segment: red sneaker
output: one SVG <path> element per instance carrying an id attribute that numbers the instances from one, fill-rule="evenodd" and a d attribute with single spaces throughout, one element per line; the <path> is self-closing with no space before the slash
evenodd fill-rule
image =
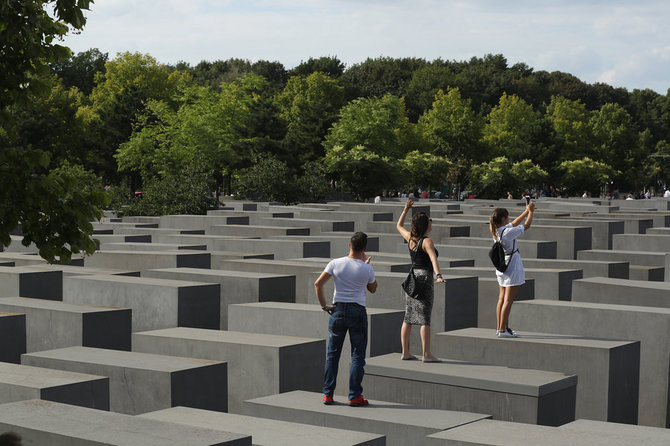
<path id="1" fill-rule="evenodd" d="M 330 405 L 334 403 L 333 397 L 325 395 L 323 395 L 323 404 L 328 405 Z"/>
<path id="2" fill-rule="evenodd" d="M 365 406 L 369 405 L 369 404 L 368 400 L 364 399 L 362 395 L 359 395 L 359 396 L 353 399 L 348 402 L 350 406 L 356 407 Z"/>

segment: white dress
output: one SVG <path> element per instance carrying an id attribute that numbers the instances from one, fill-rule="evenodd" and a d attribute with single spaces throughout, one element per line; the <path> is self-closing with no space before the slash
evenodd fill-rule
<path id="1" fill-rule="evenodd" d="M 503 231 L 502 244 L 503 248 L 506 254 L 504 262 L 508 263 L 508 267 L 504 273 L 496 270 L 496 274 L 499 285 L 504 287 L 517 286 L 521 285 L 525 283 L 525 273 L 521 257 L 519 252 L 514 252 L 517 248 L 515 240 L 524 233 L 524 226 L 521 224 L 515 227 L 510 223 L 498 229 L 498 235 Z"/>

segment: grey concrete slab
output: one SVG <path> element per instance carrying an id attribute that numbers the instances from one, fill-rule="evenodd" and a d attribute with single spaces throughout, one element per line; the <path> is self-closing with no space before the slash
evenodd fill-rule
<path id="1" fill-rule="evenodd" d="M 125 242 L 123 243 L 106 243 L 100 247 L 101 251 L 164 251 L 187 250 L 191 250 L 206 251 L 206 244 L 177 244 L 155 243 L 141 243 Z"/>
<path id="2" fill-rule="evenodd" d="M 360 408 L 352 408 L 346 405 L 346 401 L 336 401 L 336 405 L 324 406 L 321 402 L 321 394 L 301 391 L 296 391 L 244 401 L 244 413 L 253 416 L 341 429 L 348 429 L 385 435 L 387 445 L 393 446 L 426 444 L 424 438 L 428 434 L 450 429 L 490 417 L 489 415 L 456 411 L 438 410 L 387 401 L 369 399 L 371 406 Z"/>
<path id="3" fill-rule="evenodd" d="M 573 301 L 580 302 L 586 302 L 642 306 L 670 308 L 670 282 L 655 282 L 596 277 L 573 281 Z"/>
<path id="4" fill-rule="evenodd" d="M 229 329 L 233 330 L 292 336 L 305 336 L 324 339 L 324 349 L 329 338 L 328 325 L 328 315 L 317 305 L 277 303 L 273 302 L 266 303 L 233 305 L 229 309 Z M 404 317 L 404 311 L 367 308 L 368 322 L 368 347 L 366 353 L 368 357 L 401 351 L 400 340 L 400 330 Z M 339 364 L 336 394 L 341 395 L 348 395 L 348 385 L 351 351 L 349 342 L 344 342 Z M 326 356 L 326 349 L 322 355 Z"/>
<path id="5" fill-rule="evenodd" d="M 310 227 L 286 227 L 267 225 L 214 225 L 211 229 L 211 234 L 216 235 L 252 236 L 253 237 L 287 236 L 310 236 Z"/>
<path id="6" fill-rule="evenodd" d="M 43 265 L 33 265 L 32 268 L 50 271 L 61 271 L 64 277 L 82 275 L 110 275 L 131 276 L 140 277 L 140 270 L 131 270 L 99 268 L 93 268 L 89 267 L 55 264 L 45 264 Z"/>
<path id="7" fill-rule="evenodd" d="M 64 302 L 39 299 L 16 297 L 5 297 L 0 299 L 0 311 L 26 314 L 26 343 L 25 347 L 27 352 L 31 352 L 73 346 L 83 346 L 114 349 L 119 350 L 131 350 L 131 310 L 127 308 L 120 308 L 73 304 Z"/>
<path id="8" fill-rule="evenodd" d="M 31 254 L 25 254 L 9 252 L 0 252 L 0 261 L 7 262 L 13 262 L 15 266 L 43 265 L 48 263 L 45 260 L 37 255 Z"/>
<path id="9" fill-rule="evenodd" d="M 581 269 L 584 278 L 591 277 L 607 277 L 625 279 L 629 279 L 629 263 L 625 261 L 606 261 L 584 260 L 550 259 L 548 260 L 545 259 L 523 258 L 524 267 L 531 268 L 569 269 Z"/>
<path id="10" fill-rule="evenodd" d="M 211 263 L 210 254 L 206 252 L 194 251 L 98 251 L 94 254 L 85 258 L 84 263 L 85 267 L 140 270 L 163 268 L 185 267 L 200 268 L 210 268 Z"/>
<path id="11" fill-rule="evenodd" d="M 15 364 L 0 362 L 0 404 L 23 400 L 40 399 L 102 410 L 109 410 L 109 381 L 107 377 Z"/>
<path id="12" fill-rule="evenodd" d="M 557 259 L 557 241 L 544 241 L 519 239 L 515 242 L 520 252 L 527 254 L 529 258 L 546 259 Z M 470 246 L 485 247 L 489 250 L 493 243 L 491 236 L 487 237 L 468 237 L 442 238 L 439 243 L 440 245 Z"/>
<path id="13" fill-rule="evenodd" d="M 208 251 L 211 256 L 211 269 L 227 269 L 222 267 L 222 262 L 225 262 L 226 260 L 239 259 L 257 259 L 274 260 L 274 254 L 270 253 L 248 253 L 244 252 L 224 251 Z"/>
<path id="14" fill-rule="evenodd" d="M 670 345 L 667 341 L 670 337 L 670 309 L 663 308 L 590 303 L 582 302 L 560 302 L 535 300 L 515 303 L 512 312 L 515 329 L 520 332 L 529 331 L 586 336 L 591 337 L 630 340 L 637 340 L 641 341 L 640 364 L 640 381 L 638 411 L 638 423 L 646 426 L 666 427 L 670 425 L 668 418 L 669 395 L 668 378 L 670 374 Z"/>
<path id="15" fill-rule="evenodd" d="M 629 279 L 633 280 L 652 281 L 657 281 L 664 282 L 665 269 L 664 267 L 656 266 L 652 266 L 630 265 L 629 268 Z"/>
<path id="16" fill-rule="evenodd" d="M 109 245 L 130 243 L 135 244 L 148 244 L 152 242 L 152 238 L 150 234 L 145 234 L 143 229 L 142 233 L 126 235 L 127 234 L 113 234 L 113 229 L 108 229 L 109 233 L 100 233 L 100 231 L 94 232 L 93 238 L 97 249 L 107 249 L 108 244 Z"/>
<path id="17" fill-rule="evenodd" d="M 284 227 L 308 227 L 312 235 L 321 233 L 322 232 L 343 232 L 352 233 L 356 231 L 355 222 L 352 220 L 329 220 L 309 219 L 301 218 L 299 219 L 277 216 L 275 217 L 262 219 L 260 224 L 267 225 L 274 225 Z"/>
<path id="18" fill-rule="evenodd" d="M 499 285 L 495 277 L 479 277 L 478 304 L 478 314 L 477 327 L 495 329 L 497 324 L 496 317 L 496 308 L 499 297 Z M 521 285 L 515 298 L 515 302 L 517 301 L 530 300 L 534 299 L 535 293 L 535 280 L 527 278 L 525 284 Z"/>
<path id="19" fill-rule="evenodd" d="M 450 237 L 470 237 L 470 226 L 465 225 L 438 223 L 437 219 L 433 216 L 433 228 L 430 236 L 437 240 L 441 240 Z M 397 217 L 391 222 L 375 222 L 374 226 L 371 229 L 378 233 L 386 233 L 395 235 L 399 237 L 396 227 L 397 221 Z M 406 222 L 405 227 L 409 230 L 411 226 L 410 222 Z"/>
<path id="20" fill-rule="evenodd" d="M 269 252 L 273 254 L 275 259 L 286 259 L 300 257 L 330 257 L 331 244 L 327 241 L 295 240 L 296 236 L 289 239 L 284 240 L 278 239 L 231 239 L 214 242 L 214 250 L 243 251 L 249 252 L 264 253 Z"/>
<path id="21" fill-rule="evenodd" d="M 466 361 L 510 367 L 545 370 L 565 373 L 578 376 L 575 417 L 632 424 L 637 424 L 639 388 L 640 341 L 623 341 L 587 338 L 589 337 L 527 332 L 521 332 L 518 339 L 498 339 L 491 329 L 469 328 L 438 334 L 432 348 L 435 355 Z"/>
<path id="22" fill-rule="evenodd" d="M 569 445 L 574 446 L 628 446 L 637 442 L 630 443 L 609 435 L 603 436 L 581 432 L 564 431 L 563 426 L 557 427 L 539 426 L 494 420 L 483 420 L 433 434 L 427 437 L 428 445 L 435 446 L 508 446 L 528 445 L 559 446 Z M 615 423 L 602 423 L 610 426 Z M 659 445 L 663 443 L 648 443 Z"/>
<path id="23" fill-rule="evenodd" d="M 616 250 L 628 251 L 632 250 L 650 252 L 662 252 L 660 253 L 670 252 L 670 237 L 666 235 L 648 234 L 616 234 L 613 239 L 613 249 Z"/>
<path id="24" fill-rule="evenodd" d="M 245 399 L 298 389 L 316 391 L 321 390 L 325 363 L 325 340 L 303 337 L 283 336 L 240 332 L 183 328 L 179 328 L 133 333 L 133 350 L 138 352 L 198 358 L 228 362 L 228 407 L 231 412 L 240 413 L 242 403 Z"/>
<path id="25" fill-rule="evenodd" d="M 220 286 L 216 284 L 151 278 L 119 276 L 98 276 L 66 277 L 64 283 L 64 298 L 66 302 L 78 304 L 112 306 L 132 309 L 132 332 L 181 326 L 218 329 L 220 325 Z"/>
<path id="26" fill-rule="evenodd" d="M 241 415 L 209 411 L 183 407 L 178 407 L 140 415 L 139 417 L 192 426 L 241 434 L 251 436 L 254 445 L 265 446 L 287 446 L 317 444 L 323 446 L 346 446 L 350 445 L 381 446 L 387 445 L 384 436 L 348 430 L 268 419 Z"/>
<path id="27" fill-rule="evenodd" d="M 55 300 L 62 300 L 62 290 L 63 276 L 61 271 L 47 271 L 35 268 L 31 266 L 18 266 L 16 267 L 0 267 L 0 297 L 19 296 Z"/>
<path id="28" fill-rule="evenodd" d="M 529 268 L 525 267 L 525 274 L 526 277 L 535 281 L 534 299 L 565 300 L 570 300 L 572 292 L 572 281 L 582 278 L 582 269 L 536 268 Z M 496 277 L 494 268 L 491 264 L 485 267 L 474 267 L 452 268 L 446 269 L 446 272 L 450 274 L 474 275 L 481 276 Z"/>
<path id="29" fill-rule="evenodd" d="M 296 302 L 296 277 L 292 275 L 268 274 L 270 273 L 186 268 L 169 268 L 171 269 L 148 270 L 144 272 L 144 277 L 149 277 L 161 279 L 167 279 L 205 283 L 215 283 L 220 285 L 220 329 L 227 330 L 228 312 L 228 305 L 239 303 L 272 301 L 289 302 Z"/>
<path id="30" fill-rule="evenodd" d="M 0 312 L 0 362 L 20 363 L 20 355 L 26 352 L 26 315 L 23 313 L 18 313 Z"/>
<path id="31" fill-rule="evenodd" d="M 589 226 L 555 226 L 533 225 L 531 229 L 523 234 L 525 240 L 556 240 L 558 245 L 558 258 L 567 259 L 577 259 L 577 253 L 582 250 L 587 250 L 592 249 L 592 228 Z"/>
<path id="32" fill-rule="evenodd" d="M 369 255 L 373 257 L 373 264 L 379 261 L 407 262 L 411 263 L 411 259 L 406 248 L 405 248 L 402 253 L 388 252 L 376 252 Z M 441 267 L 475 266 L 475 263 L 473 259 L 463 258 L 449 258 L 443 255 L 438 257 L 438 261 Z"/>
<path id="33" fill-rule="evenodd" d="M 0 405 L 0 432 L 12 431 L 18 433 L 26 445 L 71 446 L 107 445 L 122 446 L 132 445 L 155 446 L 251 446 L 251 437 L 242 435 L 171 423 L 48 401 L 30 400 Z"/>
<path id="34" fill-rule="evenodd" d="M 588 217 L 566 217 L 546 219 L 547 218 L 535 218 L 533 223 L 543 225 L 566 226 L 590 226 L 592 229 L 592 249 L 612 249 L 612 239 L 614 234 L 621 234 L 625 232 L 625 224 L 623 220 L 607 220 L 599 218 L 595 218 L 586 216 Z"/>
<path id="35" fill-rule="evenodd" d="M 670 430 L 666 429 L 642 426 L 635 426 L 582 419 L 560 426 L 558 430 L 564 433 L 570 432 L 593 440 L 597 440 L 604 445 L 630 445 L 639 444 L 664 446 L 670 444 Z"/>
<path id="36" fill-rule="evenodd" d="M 262 239 L 263 240 L 304 241 L 302 242 L 322 242 L 329 243 L 331 253 L 327 256 L 320 256 L 316 255 L 312 256 L 306 255 L 302 257 L 342 257 L 348 255 L 349 251 L 348 245 L 351 238 L 351 234 L 339 233 L 334 233 L 325 233 L 309 236 L 273 236 Z M 368 233 L 368 240 L 367 251 L 371 254 L 380 250 L 380 237 Z M 397 237 L 386 236 L 392 243 L 397 241 Z"/>
<path id="37" fill-rule="evenodd" d="M 440 363 L 426 364 L 420 361 L 401 361 L 399 355 L 391 354 L 367 359 L 365 379 L 363 383 L 365 391 L 382 399 L 430 408 L 491 413 L 494 419 L 555 426 L 575 420 L 575 403 L 577 376 L 562 373 L 527 369 L 519 369 L 447 359 Z"/>
<path id="38" fill-rule="evenodd" d="M 602 250 L 583 250 L 578 253 L 578 260 L 585 260 L 618 261 L 628 261 L 632 265 L 664 267 L 668 253 L 656 253 L 644 251 Z"/>
<path id="39" fill-rule="evenodd" d="M 29 353 L 22 355 L 22 364 L 26 365 L 109 377 L 110 403 L 110 411 L 133 415 L 180 405 L 227 412 L 227 364 L 224 362 L 190 358 L 84 347 L 68 347 L 68 348 Z"/>

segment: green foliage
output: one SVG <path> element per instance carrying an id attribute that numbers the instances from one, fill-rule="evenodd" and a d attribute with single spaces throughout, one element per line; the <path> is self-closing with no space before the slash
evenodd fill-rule
<path id="1" fill-rule="evenodd" d="M 308 76 L 315 72 L 320 72 L 332 78 L 339 78 L 344 72 L 345 64 L 336 57 L 332 56 L 324 56 L 316 59 L 311 57 L 306 61 L 300 61 L 302 62 L 290 71 L 291 76 Z"/>
<path id="2" fill-rule="evenodd" d="M 581 195 L 582 191 L 588 191 L 592 193 L 598 192 L 617 172 L 610 166 L 604 163 L 593 160 L 587 157 L 579 160 L 565 161 L 560 164 L 558 168 L 562 173 L 561 184 L 569 193 Z"/>
<path id="3" fill-rule="evenodd" d="M 433 148 L 433 153 L 455 160 L 480 161 L 483 155 L 479 141 L 482 135 L 483 121 L 472 109 L 469 100 L 463 99 L 458 88 L 453 88 L 444 93 L 441 89 L 437 92 L 431 109 L 421 117 L 419 124 L 424 135 Z"/>
<path id="4" fill-rule="evenodd" d="M 182 166 L 181 172 L 166 171 L 148 181 L 142 198 L 132 198 L 129 205 L 125 210 L 126 215 L 148 215 L 153 216 L 183 214 L 206 214 L 207 210 L 216 206 L 216 200 L 212 195 L 211 172 L 202 160 L 195 159 Z"/>
<path id="5" fill-rule="evenodd" d="M 298 201 L 300 194 L 299 187 L 294 175 L 291 171 L 286 163 L 272 156 L 258 158 L 253 165 L 240 171 L 236 179 L 236 196 L 248 199 L 262 201 L 278 201 L 287 204 L 294 203 Z"/>
<path id="6" fill-rule="evenodd" d="M 323 157 L 322 141 L 326 133 L 337 117 L 338 112 L 344 103 L 344 90 L 337 82 L 321 72 L 314 72 L 306 77 L 296 76 L 291 77 L 282 93 L 277 98 L 277 102 L 280 112 L 280 116 L 286 124 L 287 128 L 284 143 L 287 152 L 293 154 L 291 164 L 294 167 L 301 165 L 308 161 L 313 161 Z"/>
<path id="7" fill-rule="evenodd" d="M 543 129 L 541 116 L 528 104 L 516 95 L 508 95 L 503 93 L 497 106 L 493 108 L 487 117 L 487 122 L 483 131 L 483 142 L 489 146 L 489 150 L 495 155 L 508 157 L 511 161 L 518 161 L 526 158 L 540 160 L 544 151 L 542 140 Z"/>
<path id="8" fill-rule="evenodd" d="M 400 160 L 400 166 L 403 172 L 403 177 L 406 181 L 403 186 L 414 189 L 418 185 L 423 185 L 425 190 L 435 189 L 443 183 L 452 165 L 446 158 L 429 153 L 423 153 L 417 150 L 408 153 L 404 159 Z"/>
<path id="9" fill-rule="evenodd" d="M 304 174 L 298 178 L 298 187 L 300 191 L 300 201 L 311 202 L 324 200 L 329 197 L 332 193 L 327 169 L 322 161 L 311 161 L 304 165 Z"/>
<path id="10" fill-rule="evenodd" d="M 329 149 L 324 161 L 328 170 L 340 183 L 341 188 L 351 193 L 356 199 L 361 200 L 376 196 L 384 190 L 399 186 L 401 182 L 400 171 L 398 164 L 394 159 L 387 156 L 382 156 L 360 145 L 348 149 L 342 146 L 335 146 Z"/>
<path id="11" fill-rule="evenodd" d="M 102 53 L 98 49 L 94 48 L 74 55 L 64 61 L 51 64 L 52 70 L 55 73 L 63 80 L 63 84 L 68 88 L 75 87 L 86 95 L 90 95 L 93 89 L 95 78 L 98 74 L 104 75 L 105 71 L 105 65 L 108 59 L 108 53 Z"/>
<path id="12" fill-rule="evenodd" d="M 380 99 L 359 98 L 351 102 L 342 108 L 340 112 L 340 119 L 333 125 L 325 139 L 324 145 L 327 152 L 338 146 L 350 150 L 357 146 L 363 146 L 365 150 L 383 157 L 394 159 L 402 158 L 407 152 L 416 148 L 420 143 L 415 127 L 408 120 L 404 103 L 402 99 L 392 95 L 386 95 Z"/>
<path id="13" fill-rule="evenodd" d="M 534 164 L 529 160 L 523 160 L 519 162 L 513 163 L 506 157 L 497 157 L 491 161 L 479 164 L 472 167 L 471 176 L 469 187 L 476 192 L 477 196 L 481 198 L 493 198 L 495 199 L 505 197 L 508 191 L 517 196 L 519 191 L 520 192 L 542 184 L 548 178 L 548 173 L 539 166 Z"/>
<path id="14" fill-rule="evenodd" d="M 69 49 L 55 42 L 67 34 L 70 28 L 77 30 L 84 28 L 85 20 L 82 10 L 87 10 L 92 0 L 25 0 L 23 1 L 5 1 L 0 3 L 0 75 L 0 111 L 9 104 L 24 103 L 33 95 L 43 93 L 48 90 L 49 85 L 44 83 L 50 71 L 49 64 L 67 58 L 70 54 Z M 53 7 L 53 17 L 47 10 L 48 5 Z"/>
<path id="15" fill-rule="evenodd" d="M 353 86 L 357 91 L 359 96 L 370 98 L 377 97 L 381 97 L 388 94 L 399 96 L 403 93 L 414 72 L 418 69 L 426 65 L 426 60 L 417 58 L 407 58 L 395 59 L 388 57 L 380 57 L 375 59 L 369 58 L 363 62 L 352 66 L 346 71 L 342 77 L 344 81 Z"/>
<path id="16" fill-rule="evenodd" d="M 559 160 L 568 160 L 579 159 L 593 152 L 594 141 L 594 137 L 590 122 L 591 112 L 589 112 L 581 101 L 570 100 L 560 96 L 552 96 L 550 105 L 547 108 L 546 115 L 552 127 L 556 140 L 555 153 Z"/>

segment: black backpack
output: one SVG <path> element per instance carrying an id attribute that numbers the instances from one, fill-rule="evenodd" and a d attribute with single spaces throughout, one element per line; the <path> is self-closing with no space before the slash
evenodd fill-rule
<path id="1" fill-rule="evenodd" d="M 502 236 L 506 228 L 504 228 L 500 234 L 499 240 L 495 241 L 495 242 L 489 252 L 489 256 L 495 268 L 499 271 L 504 273 L 507 269 L 510 263 L 505 263 L 505 252 L 501 242 Z M 519 252 L 515 248 L 512 252 L 512 256 L 515 252 Z M 511 255 L 510 260 L 511 262 Z"/>

